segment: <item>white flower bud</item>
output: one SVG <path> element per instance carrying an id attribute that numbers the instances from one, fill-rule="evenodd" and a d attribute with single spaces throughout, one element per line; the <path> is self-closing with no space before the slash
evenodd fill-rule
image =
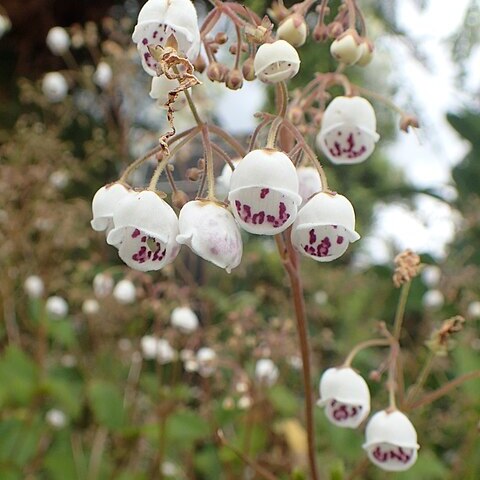
<path id="1" fill-rule="evenodd" d="M 120 201 L 129 195 L 133 195 L 135 193 L 131 189 L 120 183 L 115 182 L 102 187 L 97 191 L 92 201 L 92 208 L 93 218 L 91 222 L 92 228 L 96 231 L 107 231 L 107 234 L 113 227 L 113 213 Z"/>
<path id="2" fill-rule="evenodd" d="M 65 317 L 68 313 L 69 308 L 66 300 L 59 296 L 52 296 L 47 299 L 45 306 L 47 313 L 54 318 L 60 319 Z"/>
<path id="3" fill-rule="evenodd" d="M 280 24 L 277 30 L 278 38 L 286 41 L 290 44 L 295 47 L 300 47 L 305 43 L 307 36 L 308 30 L 306 22 L 304 17 L 298 14 L 294 14 L 289 16 L 284 20 Z"/>
<path id="4" fill-rule="evenodd" d="M 240 397 L 237 403 L 238 408 L 242 410 L 246 410 L 250 408 L 252 404 L 252 400 L 250 396 L 248 395 L 244 395 Z"/>
<path id="5" fill-rule="evenodd" d="M 335 260 L 345 253 L 350 243 L 357 241 L 361 237 L 355 230 L 355 215 L 353 207 L 346 197 L 338 194 L 332 194 L 320 192 L 311 198 L 300 210 L 292 228 L 292 243 L 297 251 L 319 262 L 327 262 Z"/>
<path id="6" fill-rule="evenodd" d="M 273 386 L 276 382 L 279 375 L 279 371 L 277 367 L 272 360 L 268 358 L 257 360 L 255 368 L 255 377 L 259 383 L 263 384 L 267 386 Z"/>
<path id="7" fill-rule="evenodd" d="M 52 173 L 49 178 L 49 183 L 54 187 L 59 190 L 63 190 L 68 185 L 69 179 L 69 173 L 64 170 L 57 170 L 53 172 Z"/>
<path id="8" fill-rule="evenodd" d="M 136 298 L 136 291 L 135 286 L 130 280 L 124 279 L 117 283 L 113 291 L 113 296 L 119 303 L 124 304 L 130 304 L 134 302 Z"/>
<path id="9" fill-rule="evenodd" d="M 178 219 L 173 209 L 153 191 L 145 190 L 128 196 L 121 200 L 113 213 L 114 229 L 110 231 L 107 237 L 107 243 L 118 248 L 120 258 L 130 267 L 140 271 L 147 271 L 158 270 L 174 261 L 180 249 L 180 245 L 175 241 L 178 234 Z"/>
<path id="10" fill-rule="evenodd" d="M 97 67 L 93 76 L 93 80 L 96 85 L 103 89 L 107 88 L 111 82 L 113 75 L 112 68 L 107 62 L 102 61 L 98 63 Z"/>
<path id="11" fill-rule="evenodd" d="M 11 29 L 11 22 L 9 18 L 7 16 L 3 15 L 0 14 L 0 38 Z"/>
<path id="12" fill-rule="evenodd" d="M 164 339 L 158 339 L 156 336 L 147 335 L 142 337 L 141 342 L 141 347 L 142 355 L 145 359 L 150 360 L 156 359 L 161 365 L 170 363 L 176 359 L 178 355 L 176 351 L 172 347 L 168 341 Z"/>
<path id="13" fill-rule="evenodd" d="M 320 175 L 315 167 L 304 166 L 297 168 L 297 174 L 299 182 L 299 193 L 302 198 L 302 205 L 305 204 L 308 199 L 318 192 L 322 191 L 322 185 Z"/>
<path id="14" fill-rule="evenodd" d="M 373 59 L 374 53 L 374 47 L 372 42 L 368 41 L 363 41 L 360 45 L 361 54 L 359 59 L 356 63 L 356 65 L 364 67 L 371 63 Z"/>
<path id="15" fill-rule="evenodd" d="M 427 291 L 422 298 L 422 303 L 425 308 L 430 309 L 438 309 L 442 307 L 444 303 L 445 299 L 443 293 L 439 290 L 433 289 Z"/>
<path id="16" fill-rule="evenodd" d="M 48 47 L 54 55 L 62 55 L 67 52 L 70 46 L 70 39 L 69 35 L 63 27 L 57 26 L 50 29 L 47 35 L 46 39 L 46 43 Z"/>
<path id="17" fill-rule="evenodd" d="M 467 312 L 468 316 L 475 319 L 480 318 L 480 301 L 473 301 L 468 305 Z"/>
<path id="18" fill-rule="evenodd" d="M 363 50 L 360 46 L 358 34 L 353 29 L 349 29 L 331 43 L 330 51 L 333 57 L 338 61 L 347 65 L 354 65 L 360 58 L 362 56 Z"/>
<path id="19" fill-rule="evenodd" d="M 368 415 L 370 411 L 370 393 L 367 384 L 363 378 L 351 368 L 343 367 L 338 368 L 331 368 L 325 371 L 321 378 L 320 385 L 320 399 L 318 403 L 319 406 L 325 407 L 325 414 L 330 422 L 340 427 L 351 428 L 357 428 Z"/>
<path id="20" fill-rule="evenodd" d="M 44 282 L 39 276 L 35 275 L 30 275 L 32 276 L 27 277 L 24 283 L 24 289 L 27 295 L 31 298 L 38 298 L 42 296 L 44 292 Z"/>
<path id="21" fill-rule="evenodd" d="M 229 199 L 235 218 L 243 229 L 253 234 L 272 235 L 282 232 L 292 224 L 296 217 L 298 207 L 302 200 L 298 192 L 298 179 L 294 165 L 285 153 L 271 149 L 259 149 L 248 153 L 240 162 L 232 174 L 230 188 Z"/>
<path id="22" fill-rule="evenodd" d="M 254 63 L 255 74 L 263 83 L 276 83 L 290 79 L 298 73 L 300 66 L 300 59 L 297 52 L 294 47 L 284 40 L 277 40 L 276 42 L 268 44 L 264 44 L 260 46 L 255 56 Z"/>
<path id="23" fill-rule="evenodd" d="M 196 11 L 191 0 L 148 0 L 142 8 L 138 17 L 138 22 L 134 30 L 132 37 L 140 54 L 144 70 L 151 76 L 156 76 L 157 63 L 148 50 L 148 45 L 155 45 L 166 46 L 171 36 L 175 40 L 179 53 L 187 57 L 190 61 L 194 61 L 199 53 L 201 43 Z"/>
<path id="24" fill-rule="evenodd" d="M 178 80 L 169 79 L 163 75 L 159 77 L 157 76 L 152 77 L 151 88 L 149 94 L 151 98 L 157 100 L 157 104 L 162 108 L 166 108 L 165 105 L 167 104 L 169 92 L 176 89 L 179 85 Z M 180 94 L 172 105 L 173 111 L 178 111 L 184 108 L 187 104 L 185 94 Z"/>
<path id="25" fill-rule="evenodd" d="M 104 298 L 111 294 L 113 290 L 114 286 L 114 282 L 113 278 L 109 275 L 104 273 L 98 273 L 93 280 L 93 287 L 94 293 L 97 298 Z"/>
<path id="26" fill-rule="evenodd" d="M 82 307 L 82 312 L 86 315 L 94 315 L 98 313 L 100 309 L 100 306 L 97 300 L 93 299 L 87 299 L 83 302 Z"/>
<path id="27" fill-rule="evenodd" d="M 61 73 L 57 72 L 50 72 L 45 75 L 42 81 L 42 89 L 43 93 L 50 102 L 54 103 L 62 101 L 66 96 L 68 92 L 68 86 L 67 82 L 65 78 Z"/>
<path id="28" fill-rule="evenodd" d="M 217 364 L 217 355 L 211 348 L 203 347 L 198 350 L 196 359 L 198 363 L 198 370 L 201 376 L 206 377 L 211 377 L 216 370 Z"/>
<path id="29" fill-rule="evenodd" d="M 162 474 L 166 476 L 169 476 L 178 478 L 177 476 L 179 472 L 178 468 L 174 463 L 166 461 L 167 462 L 163 462 L 161 469 L 162 469 Z"/>
<path id="30" fill-rule="evenodd" d="M 442 273 L 440 268 L 435 265 L 427 265 L 421 272 L 421 277 L 424 284 L 428 287 L 433 288 L 439 285 Z"/>
<path id="31" fill-rule="evenodd" d="M 217 190 L 222 192 L 228 193 L 230 189 L 230 184 L 231 178 L 233 171 L 230 166 L 227 162 L 222 169 L 220 176 L 217 177 Z M 239 165 L 240 159 L 237 159 L 232 161 L 235 168 Z"/>
<path id="32" fill-rule="evenodd" d="M 65 427 L 67 423 L 67 419 L 66 414 L 62 411 L 58 409 L 52 409 L 46 412 L 45 418 L 47 423 L 52 427 L 56 429 L 61 429 Z"/>
<path id="33" fill-rule="evenodd" d="M 232 215 L 226 208 L 219 204 L 211 201 L 196 200 L 187 202 L 180 211 L 179 222 L 179 234 L 176 238 L 177 242 L 188 246 L 199 256 L 230 273 L 232 269 L 239 265 L 242 257 L 243 246 L 240 231 Z"/>
<path id="34" fill-rule="evenodd" d="M 140 344 L 142 355 L 144 359 L 150 360 L 155 359 L 157 354 L 157 338 L 151 335 L 146 335 L 141 338 Z"/>
<path id="35" fill-rule="evenodd" d="M 364 161 L 372 154 L 376 143 L 380 138 L 376 130 L 376 117 L 373 108 L 369 102 L 361 97 L 350 97 L 340 96 L 333 99 L 327 107 L 322 118 L 321 130 L 317 136 L 317 143 L 329 160 L 336 164 L 356 164 Z"/>
<path id="36" fill-rule="evenodd" d="M 197 316 L 193 310 L 188 307 L 177 307 L 172 311 L 170 321 L 172 326 L 179 329 L 182 333 L 191 333 L 198 329 L 199 324 L 199 320 Z"/>
<path id="37" fill-rule="evenodd" d="M 386 471 L 404 471 L 408 469 L 416 462 L 419 446 L 417 442 L 417 435 L 414 427 L 408 418 L 402 413 L 396 410 L 391 412 L 384 410 L 373 415 L 366 427 L 366 440 L 363 447 L 367 452 L 369 459 L 376 465 Z"/>

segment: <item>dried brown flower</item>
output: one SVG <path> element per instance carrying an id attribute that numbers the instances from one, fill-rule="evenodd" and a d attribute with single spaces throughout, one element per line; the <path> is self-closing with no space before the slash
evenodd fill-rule
<path id="1" fill-rule="evenodd" d="M 426 344 L 429 349 L 436 354 L 444 357 L 453 346 L 452 336 L 462 330 L 465 320 L 461 315 L 457 315 L 444 321 L 439 329 L 434 330 Z"/>
<path id="2" fill-rule="evenodd" d="M 420 257 L 411 250 L 407 249 L 396 256 L 394 260 L 395 264 L 395 271 L 393 276 L 393 280 L 394 284 L 397 288 L 406 283 L 410 281 L 418 275 L 419 271 L 420 261 Z"/>

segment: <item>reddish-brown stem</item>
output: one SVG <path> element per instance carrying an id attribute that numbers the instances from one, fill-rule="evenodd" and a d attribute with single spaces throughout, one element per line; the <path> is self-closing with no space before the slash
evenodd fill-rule
<path id="1" fill-rule="evenodd" d="M 234 150 L 242 157 L 245 156 L 246 152 L 243 146 L 234 138 L 226 132 L 221 128 L 215 125 L 209 124 L 207 126 L 210 132 L 218 136 L 224 140 Z"/>

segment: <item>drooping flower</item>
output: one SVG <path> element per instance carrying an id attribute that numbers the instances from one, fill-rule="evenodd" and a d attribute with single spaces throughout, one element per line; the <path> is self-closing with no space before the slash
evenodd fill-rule
<path id="1" fill-rule="evenodd" d="M 211 377 L 216 370 L 217 364 L 217 356 L 214 350 L 207 347 L 203 347 L 198 350 L 196 359 L 198 364 L 198 371 L 201 376 L 206 377 Z"/>
<path id="2" fill-rule="evenodd" d="M 344 254 L 350 244 L 358 240 L 360 236 L 355 230 L 355 215 L 353 207 L 346 197 L 336 194 L 320 192 L 311 198 L 300 210 L 292 228 L 292 242 L 297 251 L 319 262 L 327 262 L 335 260 Z"/>
<path id="3" fill-rule="evenodd" d="M 308 29 L 307 24 L 304 17 L 298 14 L 292 14 L 283 20 L 279 25 L 277 31 L 278 38 L 286 41 L 295 47 L 301 47 L 305 42 L 307 37 Z"/>
<path id="4" fill-rule="evenodd" d="M 272 360 L 268 358 L 262 358 L 257 361 L 255 367 L 255 377 L 259 383 L 268 386 L 273 386 L 276 382 L 279 376 L 279 372 L 278 368 Z"/>
<path id="5" fill-rule="evenodd" d="M 351 97 L 339 96 L 332 100 L 324 112 L 321 128 L 317 136 L 317 143 L 329 160 L 336 164 L 355 164 L 365 161 L 373 152 L 376 143 L 380 138 L 376 130 L 376 117 L 372 106 L 367 100 L 361 97 Z"/>
<path id="6" fill-rule="evenodd" d="M 293 223 L 297 215 L 297 209 L 302 200 L 298 192 L 298 179 L 294 165 L 285 153 L 276 150 L 264 148 L 250 152 L 242 159 L 231 176 L 229 199 L 235 217 L 242 228 L 251 233 L 256 234 L 272 235 L 282 232 Z"/>
<path id="7" fill-rule="evenodd" d="M 374 414 L 366 426 L 366 440 L 363 447 L 366 451 L 369 458 L 374 464 L 386 471 L 404 471 L 408 469 L 416 462 L 419 446 L 417 442 L 417 434 L 415 428 L 406 415 L 397 410 L 391 411 L 383 410 Z"/>
<path id="8" fill-rule="evenodd" d="M 297 168 L 297 174 L 299 182 L 299 193 L 302 198 L 302 205 L 306 203 L 310 197 L 319 192 L 322 191 L 322 185 L 320 176 L 316 168 L 308 166 L 305 166 Z"/>
<path id="9" fill-rule="evenodd" d="M 132 38 L 135 43 L 140 54 L 144 70 L 151 76 L 157 76 L 157 63 L 148 50 L 148 45 L 156 45 L 165 46 L 174 39 L 179 53 L 185 55 L 189 60 L 194 61 L 199 53 L 201 43 L 196 10 L 191 0 L 148 0 L 139 12 L 138 21 L 133 33 Z"/>
<path id="10" fill-rule="evenodd" d="M 96 193 L 92 201 L 92 208 L 93 218 L 91 222 L 92 228 L 96 231 L 105 231 L 108 233 L 113 227 L 113 213 L 122 199 L 129 195 L 134 193 L 131 189 L 120 183 L 113 183 L 101 187 Z"/>
<path id="11" fill-rule="evenodd" d="M 158 270 L 174 261 L 179 251 L 180 247 L 176 241 L 176 237 L 178 233 L 178 219 L 172 208 L 154 192 L 146 190 L 125 197 L 114 211 L 113 218 L 114 227 L 107 236 L 107 243 L 118 248 L 120 257 L 129 267 L 142 271 Z"/>
<path id="12" fill-rule="evenodd" d="M 240 263 L 243 249 L 240 231 L 231 213 L 224 207 L 216 202 L 198 200 L 187 202 L 180 211 L 179 222 L 179 234 L 176 238 L 178 243 L 187 245 L 199 256 L 226 270 L 229 274 Z"/>
<path id="13" fill-rule="evenodd" d="M 69 308 L 68 304 L 65 299 L 59 296 L 52 296 L 47 299 L 45 306 L 46 312 L 54 318 L 59 319 L 66 317 L 68 313 Z"/>
<path id="14" fill-rule="evenodd" d="M 39 276 L 35 275 L 31 275 L 27 277 L 24 283 L 24 288 L 27 295 L 31 298 L 38 298 L 42 296 L 44 292 L 44 282 Z"/>
<path id="15" fill-rule="evenodd" d="M 320 398 L 318 405 L 325 408 L 325 414 L 330 422 L 340 427 L 351 428 L 357 428 L 360 424 L 368 415 L 370 411 L 370 394 L 368 386 L 364 379 L 352 369 L 347 367 L 331 368 L 325 371 L 321 378 L 320 385 Z"/>
<path id="16" fill-rule="evenodd" d="M 42 81 L 42 91 L 47 99 L 52 103 L 56 103 L 62 101 L 66 96 L 68 92 L 68 84 L 65 78 L 61 73 L 57 72 L 48 72 L 44 77 Z"/>
<path id="17" fill-rule="evenodd" d="M 51 52 L 55 55 L 62 55 L 67 52 L 70 46 L 70 37 L 67 31 L 63 27 L 57 26 L 50 29 L 47 35 L 46 39 L 46 43 Z"/>
<path id="18" fill-rule="evenodd" d="M 188 307 L 177 307 L 172 311 L 170 321 L 172 326 L 178 329 L 184 333 L 191 333 L 198 329 L 199 323 L 198 317 L 192 309 Z"/>
<path id="19" fill-rule="evenodd" d="M 255 73 L 260 80 L 265 83 L 276 83 L 290 79 L 298 73 L 300 66 L 300 59 L 296 49 L 285 40 L 278 40 L 274 42 L 261 45 L 255 55 L 254 64 Z"/>
<path id="20" fill-rule="evenodd" d="M 361 58 L 363 51 L 359 36 L 354 29 L 348 29 L 331 43 L 330 51 L 333 57 L 340 62 L 349 65 L 353 65 Z"/>

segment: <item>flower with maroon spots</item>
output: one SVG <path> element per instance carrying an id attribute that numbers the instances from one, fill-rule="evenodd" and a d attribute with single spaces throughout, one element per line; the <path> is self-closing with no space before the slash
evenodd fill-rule
<path id="1" fill-rule="evenodd" d="M 107 235 L 107 242 L 118 248 L 120 258 L 131 268 L 142 271 L 159 270 L 173 261 L 179 252 L 180 246 L 175 240 L 178 233 L 178 219 L 172 208 L 154 192 L 146 190 L 126 197 L 118 205 L 113 215 L 114 229 Z"/>
<path id="2" fill-rule="evenodd" d="M 410 468 L 417 461 L 417 452 L 419 448 L 417 441 L 417 434 L 415 428 L 406 415 L 397 410 L 383 410 L 374 414 L 366 426 L 366 440 L 363 446 L 371 462 L 382 469 L 388 471 L 404 471 Z"/>
<path id="3" fill-rule="evenodd" d="M 352 369 L 348 367 L 342 367 L 338 368 L 331 368 L 325 371 L 321 378 L 320 385 L 320 398 L 318 405 L 325 408 L 325 414 L 329 421 L 337 426 L 347 428 L 357 428 L 368 415 L 370 411 L 370 394 L 368 386 L 364 379 Z"/>
<path id="4" fill-rule="evenodd" d="M 297 251 L 319 262 L 327 262 L 335 260 L 344 254 L 350 243 L 354 242 L 361 237 L 355 230 L 355 215 L 353 207 L 346 197 L 338 194 L 320 192 L 313 196 L 300 210 L 292 228 L 292 243 Z"/>
<path id="5" fill-rule="evenodd" d="M 241 262 L 243 247 L 240 231 L 232 215 L 224 206 L 212 201 L 197 200 L 188 202 L 182 207 L 179 217 L 179 234 L 176 239 L 178 243 L 187 245 L 199 256 L 219 267 L 226 269 L 229 274 Z"/>
<path id="6" fill-rule="evenodd" d="M 299 186 L 295 167 L 287 155 L 282 152 L 272 149 L 260 149 L 248 153 L 240 162 L 231 176 L 229 198 L 233 213 L 237 221 L 243 229 L 253 234 L 274 235 L 285 230 L 293 223 L 297 215 L 297 210 L 302 200 L 298 192 Z"/>
<path id="7" fill-rule="evenodd" d="M 104 186 L 97 191 L 92 202 L 92 208 L 93 218 L 91 222 L 92 228 L 96 231 L 106 231 L 108 233 L 113 227 L 113 213 L 119 202 L 128 195 L 135 193 L 131 189 L 120 183 L 113 183 Z"/>
<path id="8" fill-rule="evenodd" d="M 144 70 L 151 76 L 157 76 L 157 63 L 150 53 L 148 47 L 150 45 L 166 46 L 172 36 L 177 44 L 179 53 L 185 56 L 193 62 L 199 54 L 201 42 L 196 10 L 191 0 L 148 0 L 139 12 L 138 21 L 133 33 L 132 38 L 135 43 L 140 54 Z"/>
<path id="9" fill-rule="evenodd" d="M 376 130 L 376 117 L 372 106 L 367 100 L 361 97 L 350 97 L 340 96 L 333 99 L 324 111 L 321 128 L 317 136 L 317 144 L 331 162 L 337 164 L 356 164 L 364 161 L 372 154 L 379 136 Z"/>

